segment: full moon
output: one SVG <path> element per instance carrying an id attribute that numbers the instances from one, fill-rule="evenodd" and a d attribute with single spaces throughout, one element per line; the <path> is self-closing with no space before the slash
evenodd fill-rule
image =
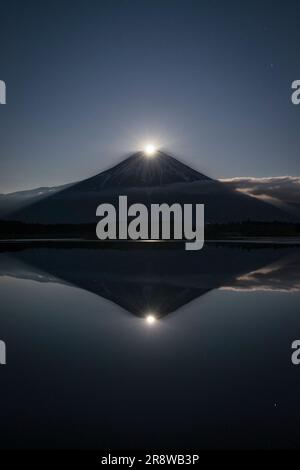
<path id="1" fill-rule="evenodd" d="M 150 314 L 146 316 L 146 322 L 150 325 L 154 324 L 156 321 L 156 317 L 154 315 Z"/>
<path id="2" fill-rule="evenodd" d="M 156 147 L 152 144 L 147 144 L 144 149 L 145 154 L 150 157 L 152 157 L 156 152 Z"/>

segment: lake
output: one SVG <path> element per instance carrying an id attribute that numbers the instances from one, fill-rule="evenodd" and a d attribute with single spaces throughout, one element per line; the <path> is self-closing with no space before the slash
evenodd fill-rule
<path id="1" fill-rule="evenodd" d="M 183 247 L 143 247 L 98 249 L 92 246 L 70 248 L 66 246 L 38 247 L 0 247 L 0 339 L 6 342 L 7 364 L 0 367 L 0 447 L 7 448 L 89 448 L 103 449 L 158 448 L 164 449 L 257 448 L 299 447 L 300 402 L 299 398 L 300 368 L 291 363 L 291 343 L 300 337 L 300 249 L 292 246 L 251 246 L 207 244 L 200 252 L 186 252 Z"/>

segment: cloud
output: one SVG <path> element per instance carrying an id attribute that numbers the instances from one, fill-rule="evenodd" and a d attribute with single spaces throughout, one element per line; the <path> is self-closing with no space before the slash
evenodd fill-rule
<path id="1" fill-rule="evenodd" d="M 291 255 L 283 258 L 276 262 L 259 269 L 237 277 L 237 278 L 221 288 L 221 290 L 225 290 L 243 292 L 256 292 L 260 291 L 285 292 L 300 292 L 300 255 Z"/>
<path id="2" fill-rule="evenodd" d="M 246 194 L 260 199 L 286 209 L 294 213 L 300 214 L 300 177 L 286 176 L 282 176 L 280 177 L 267 177 L 263 178 L 247 177 L 239 177 L 224 179 L 220 179 L 221 182 L 226 184 L 232 188 Z"/>

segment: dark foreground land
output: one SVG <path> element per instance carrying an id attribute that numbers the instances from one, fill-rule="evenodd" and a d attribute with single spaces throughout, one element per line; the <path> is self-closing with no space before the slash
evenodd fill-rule
<path id="1" fill-rule="evenodd" d="M 263 222 L 246 220 L 241 222 L 235 222 L 223 224 L 216 223 L 206 224 L 205 229 L 205 240 L 233 240 L 246 238 L 248 239 L 253 238 L 272 237 L 276 238 L 283 237 L 290 237 L 295 238 L 300 237 L 300 223 L 275 222 Z M 80 239 L 82 240 L 97 241 L 95 224 L 62 224 L 54 225 L 30 224 L 14 221 L 0 221 L 0 240 L 17 239 L 65 239 Z"/>

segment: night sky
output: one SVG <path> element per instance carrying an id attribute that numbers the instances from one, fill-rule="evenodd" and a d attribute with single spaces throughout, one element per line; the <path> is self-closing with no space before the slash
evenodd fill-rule
<path id="1" fill-rule="evenodd" d="M 56 185 L 79 180 L 108 168 L 133 151 L 139 150 L 148 142 L 153 142 L 202 172 L 216 178 L 227 178 L 237 176 L 263 176 L 300 175 L 299 141 L 300 131 L 300 108 L 291 104 L 291 82 L 300 78 L 300 1 L 243 1 L 143 0 L 73 1 L 13 1 L 1 3 L 0 30 L 0 79 L 7 83 L 7 106 L 0 105 L 0 193 L 46 185 Z"/>

